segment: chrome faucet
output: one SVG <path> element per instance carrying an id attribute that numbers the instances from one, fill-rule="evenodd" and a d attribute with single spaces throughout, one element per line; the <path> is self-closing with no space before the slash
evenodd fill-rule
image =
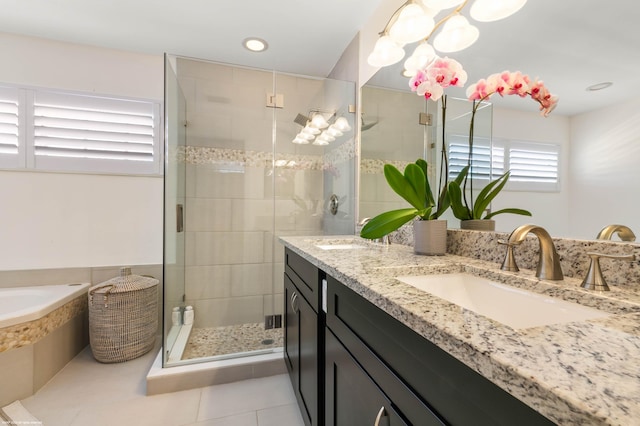
<path id="1" fill-rule="evenodd" d="M 556 250 L 552 239 L 548 232 L 543 228 L 537 225 L 530 224 L 526 224 L 515 229 L 509 236 L 507 243 L 510 247 L 523 242 L 528 234 L 531 233 L 537 236 L 539 241 L 539 258 L 535 276 L 541 279 L 558 280 L 563 280 L 563 275 L 558 254 Z M 509 262 L 505 259 L 503 266 Z M 510 255 L 508 250 L 507 255 Z"/>
<path id="2" fill-rule="evenodd" d="M 602 273 L 599 261 L 600 257 L 628 261 L 635 261 L 636 259 L 635 254 L 627 255 L 611 255 L 592 252 L 588 252 L 587 255 L 591 257 L 591 262 L 587 274 L 582 283 L 581 287 L 589 290 L 606 291 L 610 290 Z"/>
<path id="3" fill-rule="evenodd" d="M 391 244 L 390 239 L 388 234 L 376 239 L 371 240 L 375 243 L 380 243 L 384 245 L 388 245 Z M 366 217 L 361 220 L 358 224 L 358 225 L 363 226 L 367 224 L 371 219 L 370 217 Z"/>
<path id="4" fill-rule="evenodd" d="M 597 239 L 602 240 L 611 240 L 612 236 L 615 232 L 622 241 L 635 241 L 636 238 L 635 235 L 630 228 L 624 225 L 613 224 L 605 227 L 597 234 Z"/>

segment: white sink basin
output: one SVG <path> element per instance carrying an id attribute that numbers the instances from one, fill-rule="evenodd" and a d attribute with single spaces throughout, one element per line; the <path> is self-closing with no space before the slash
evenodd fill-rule
<path id="1" fill-rule="evenodd" d="M 479 314 L 490 318 L 515 329 L 519 329 L 608 317 L 610 314 L 591 308 L 523 290 L 464 273 L 451 274 L 395 277 L 400 281 Z"/>
<path id="2" fill-rule="evenodd" d="M 316 248 L 317 247 L 324 250 L 340 250 L 357 249 L 361 249 L 365 248 L 364 246 L 356 244 L 324 244 L 322 245 L 316 245 Z"/>

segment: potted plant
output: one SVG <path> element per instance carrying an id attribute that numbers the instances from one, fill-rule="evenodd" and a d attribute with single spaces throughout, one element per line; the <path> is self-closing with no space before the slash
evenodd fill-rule
<path id="1" fill-rule="evenodd" d="M 383 213 L 371 219 L 362 229 L 360 234 L 362 238 L 373 239 L 379 238 L 392 232 L 413 219 L 418 218 L 414 222 L 414 250 L 417 254 L 436 255 L 443 255 L 446 251 L 446 237 L 447 221 L 438 219 L 449 207 L 449 199 L 446 188 L 435 199 L 428 178 L 428 166 L 426 160 L 419 159 L 414 163 L 407 164 L 404 174 L 391 164 L 384 164 L 384 175 L 390 187 L 399 195 L 410 204 L 410 208 L 394 210 Z"/>
<path id="2" fill-rule="evenodd" d="M 531 81 L 530 77 L 519 72 L 504 71 L 503 73 L 490 75 L 487 79 L 481 79 L 467 89 L 467 95 L 469 99 L 474 101 L 469 130 L 469 150 L 467 166 L 463 168 L 456 179 L 448 184 L 448 192 L 451 206 L 454 216 L 461 220 L 461 229 L 470 229 L 495 230 L 495 223 L 491 218 L 497 215 L 507 213 L 531 216 L 529 211 L 516 208 L 509 208 L 487 213 L 485 211 L 491 202 L 505 186 L 510 176 L 510 170 L 503 174 L 483 188 L 474 201 L 473 188 L 473 153 L 474 119 L 480 105 L 494 94 L 505 95 L 517 95 L 521 97 L 529 96 L 539 104 L 542 115 L 546 117 L 557 105 L 558 99 L 549 92 L 540 80 Z"/>

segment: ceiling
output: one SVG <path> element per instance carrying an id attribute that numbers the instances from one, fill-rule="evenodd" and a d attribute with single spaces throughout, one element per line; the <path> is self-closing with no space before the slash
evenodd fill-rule
<path id="1" fill-rule="evenodd" d="M 398 0 L 248 0 L 241 1 L 201 0 L 182 0 L 178 2 L 158 0 L 2 0 L 3 11 L 0 15 L 0 31 L 152 54 L 168 53 L 235 64 L 316 76 L 327 76 L 358 31 L 383 1 L 398 4 Z M 635 82 L 640 65 L 640 31 L 634 30 L 640 11 L 640 2 L 603 2 L 599 0 L 531 0 L 516 14 L 504 20 L 491 23 L 474 23 L 480 30 L 480 39 L 467 50 L 450 55 L 463 64 L 469 75 L 468 85 L 480 78 L 506 69 L 519 70 L 533 77 L 540 77 L 561 100 L 555 114 L 572 115 L 640 95 L 640 85 Z M 406 88 L 407 79 L 399 78 L 399 68 L 383 70 L 375 80 L 376 84 Z M 241 41 L 250 35 L 268 40 L 269 49 L 262 53 L 252 53 L 241 47 Z M 536 110 L 535 103 L 508 98 L 495 100 L 511 107 Z M 586 92 L 586 86 L 605 81 L 614 82 L 611 88 L 597 92 Z M 454 96 L 465 96 L 462 89 L 448 92 Z"/>

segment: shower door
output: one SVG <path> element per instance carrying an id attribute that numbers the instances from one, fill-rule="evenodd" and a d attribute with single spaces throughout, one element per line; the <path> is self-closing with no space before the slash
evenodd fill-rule
<path id="1" fill-rule="evenodd" d="M 353 233 L 354 187 L 354 114 L 349 112 L 355 98 L 354 84 L 285 74 L 178 57 L 174 59 L 179 90 L 184 94 L 185 116 L 182 133 L 185 139 L 181 166 L 184 170 L 184 236 L 183 276 L 177 277 L 175 283 L 165 281 L 170 293 L 183 294 L 183 299 L 169 307 L 165 299 L 165 311 L 168 316 L 176 309 L 179 322 L 177 345 L 171 356 L 165 357 L 165 366 L 282 351 L 283 271 L 283 248 L 277 238 L 282 235 L 317 235 L 325 233 Z M 343 116 L 351 126 L 329 146 L 310 143 L 302 145 L 292 142 L 306 122 L 296 118 L 300 115 L 309 118 L 315 114 L 323 114 L 330 123 Z M 335 195 L 339 205 L 335 215 L 328 213 L 330 195 Z M 165 321 L 165 335 L 170 335 L 171 321 Z M 174 175 L 169 171 L 166 178 L 171 181 Z"/>
<path id="2" fill-rule="evenodd" d="M 174 309 L 178 309 L 182 313 L 185 290 L 184 284 L 185 264 L 185 245 L 184 220 L 186 171 L 184 159 L 186 140 L 186 100 L 177 79 L 175 58 L 165 56 L 165 152 L 164 185 L 164 275 L 163 331 L 163 343 L 164 353 L 163 360 L 167 361 L 178 340 L 180 329 L 180 324 L 174 324 L 175 318 Z"/>

